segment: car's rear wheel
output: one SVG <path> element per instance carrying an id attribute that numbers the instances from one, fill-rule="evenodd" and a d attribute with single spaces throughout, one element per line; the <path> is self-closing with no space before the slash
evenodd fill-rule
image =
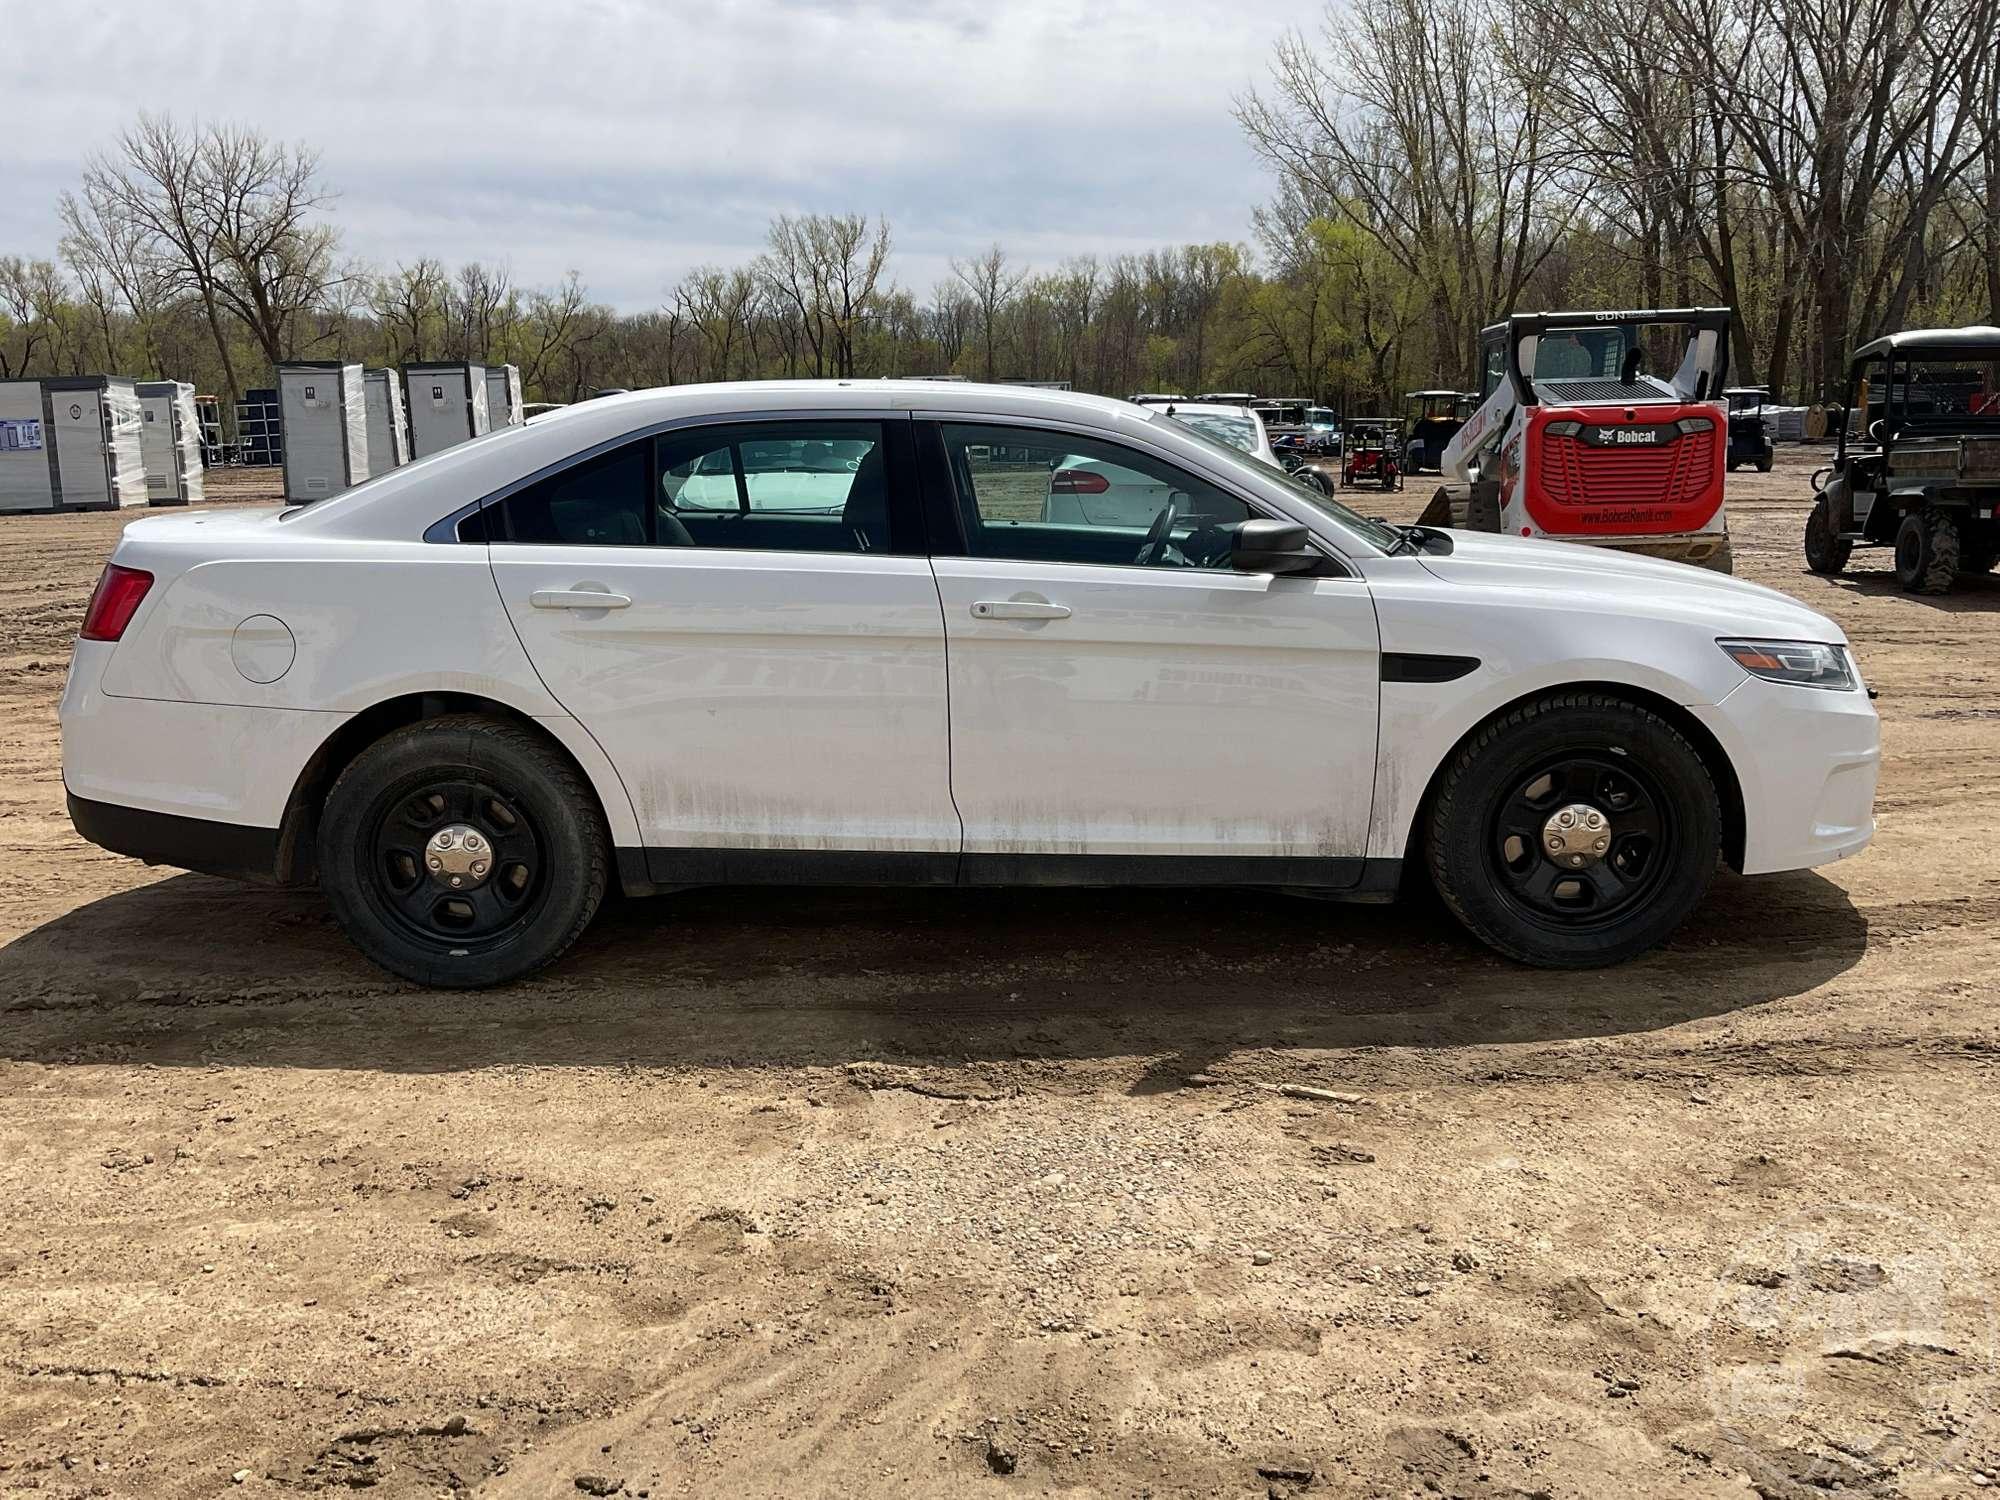
<path id="1" fill-rule="evenodd" d="M 530 729 L 469 714 L 428 720 L 400 729 L 367 748 L 340 773 L 326 799 L 318 839 L 320 882 L 343 929 L 367 957 L 395 974 L 430 985 L 470 988 L 502 983 L 529 973 L 557 957 L 579 937 L 599 908 L 609 879 L 610 843 L 588 787 L 564 757 Z"/>
<path id="2" fill-rule="evenodd" d="M 1721 812 L 1715 786 L 1697 751 L 1675 727 L 1646 708 L 1597 694 L 1552 695 L 1515 709 L 1481 729 L 1452 758 L 1433 803 L 1428 832 L 1428 856 L 1434 881 L 1445 904 L 1475 936 L 1510 958 L 1546 968 L 1583 968 L 1624 961 L 1664 941 L 1703 898 L 1720 849 Z"/>

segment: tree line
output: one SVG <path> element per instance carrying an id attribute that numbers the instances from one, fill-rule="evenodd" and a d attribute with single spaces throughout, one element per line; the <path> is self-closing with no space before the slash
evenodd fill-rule
<path id="1" fill-rule="evenodd" d="M 517 286 L 503 266 L 420 257 L 383 268 L 344 256 L 317 152 L 242 128 L 144 116 L 84 166 L 59 205 L 63 234 L 49 256 L 0 256 L 0 377 L 104 371 L 183 379 L 232 398 L 286 359 L 343 359 L 375 364 L 458 358 L 519 364 L 528 400 L 575 400 L 599 388 L 762 377 L 920 375 L 1065 381 L 1092 391 L 1242 389 L 1315 398 L 1351 412 L 1389 408 L 1408 386 L 1478 387 L 1477 329 L 1511 310 L 1719 304 L 1735 306 L 1734 376 L 1802 402 L 1835 397 L 1847 354 L 1863 337 L 1923 323 L 2000 322 L 2000 57 L 1990 0 L 1356 0 L 1319 32 L 1280 38 L 1266 83 L 1234 101 L 1234 116 L 1275 179 L 1248 244 L 1188 244 L 1034 268 L 997 244 L 959 256 L 927 291 L 898 283 L 891 224 L 865 212 L 780 215 L 746 263 L 692 269 L 649 311 L 619 312 L 593 297 L 578 271 L 552 286 Z"/>

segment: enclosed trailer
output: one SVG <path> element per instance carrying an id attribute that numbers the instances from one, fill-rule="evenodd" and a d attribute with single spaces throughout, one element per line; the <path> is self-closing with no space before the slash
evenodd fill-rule
<path id="1" fill-rule="evenodd" d="M 289 363 L 277 366 L 281 414 L 285 498 L 291 502 L 309 502 L 327 498 L 370 476 L 362 371 L 360 364 L 330 361 Z"/>
<path id="2" fill-rule="evenodd" d="M 88 376 L 0 382 L 0 511 L 39 511 L 119 508 L 147 503 L 139 401 L 133 381 L 121 377 Z"/>
<path id="3" fill-rule="evenodd" d="M 193 385 L 184 382 L 150 381 L 136 383 L 142 416 L 141 441 L 149 503 L 156 505 L 181 505 L 197 503 L 203 498 L 203 472 L 202 441 Z"/>
<path id="4" fill-rule="evenodd" d="M 487 367 L 476 362 L 414 363 L 403 367 L 407 394 L 412 458 L 418 460 L 489 431 Z"/>
<path id="5" fill-rule="evenodd" d="M 387 369 L 368 369 L 364 373 L 368 462 L 371 477 L 407 463 L 410 459 L 409 432 L 402 385 L 395 371 Z"/>
<path id="6" fill-rule="evenodd" d="M 522 425 L 525 420 L 520 372 L 516 365 L 486 366 L 486 376 L 489 431 L 505 427 Z"/>

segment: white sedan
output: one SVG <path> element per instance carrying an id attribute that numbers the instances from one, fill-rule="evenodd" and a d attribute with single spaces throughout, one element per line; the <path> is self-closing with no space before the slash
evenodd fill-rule
<path id="1" fill-rule="evenodd" d="M 155 863 L 320 888 L 360 950 L 394 973 L 441 986 L 491 985 L 547 964 L 578 938 L 613 883 L 632 895 L 709 883 L 1265 885 L 1387 901 L 1416 865 L 1472 933 L 1516 960 L 1569 968 L 1623 960 L 1665 940 L 1702 897 L 1719 859 L 1753 875 L 1851 855 L 1871 838 L 1879 724 L 1838 626 L 1779 593 L 1692 568 L 1571 545 L 1379 525 L 1302 490 L 1265 464 L 1133 403 L 1018 388 L 869 382 L 682 387 L 586 402 L 394 471 L 311 507 L 153 516 L 127 528 L 88 607 L 62 701 L 64 775 L 76 828 L 99 845 Z M 1043 515 L 1049 474 L 1082 462 L 1143 475 L 1162 499 L 1141 518 Z"/>
<path id="2" fill-rule="evenodd" d="M 1272 446 L 1264 418 L 1258 411 L 1245 407 L 1211 403 L 1177 403 L 1164 408 L 1165 414 L 1282 472 L 1283 465 Z"/>

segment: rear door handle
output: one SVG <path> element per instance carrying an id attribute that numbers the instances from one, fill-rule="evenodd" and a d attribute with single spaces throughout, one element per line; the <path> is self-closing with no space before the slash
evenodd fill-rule
<path id="1" fill-rule="evenodd" d="M 974 618 L 998 620 L 1052 620 L 1069 618 L 1072 612 L 1069 607 L 1055 603 L 1007 600 L 1003 601 L 980 601 L 972 603 L 969 610 Z"/>
<path id="2" fill-rule="evenodd" d="M 572 589 L 568 590 L 536 590 L 530 596 L 530 606 L 539 609 L 600 610 L 627 608 L 634 602 L 629 596 L 599 589 Z"/>

